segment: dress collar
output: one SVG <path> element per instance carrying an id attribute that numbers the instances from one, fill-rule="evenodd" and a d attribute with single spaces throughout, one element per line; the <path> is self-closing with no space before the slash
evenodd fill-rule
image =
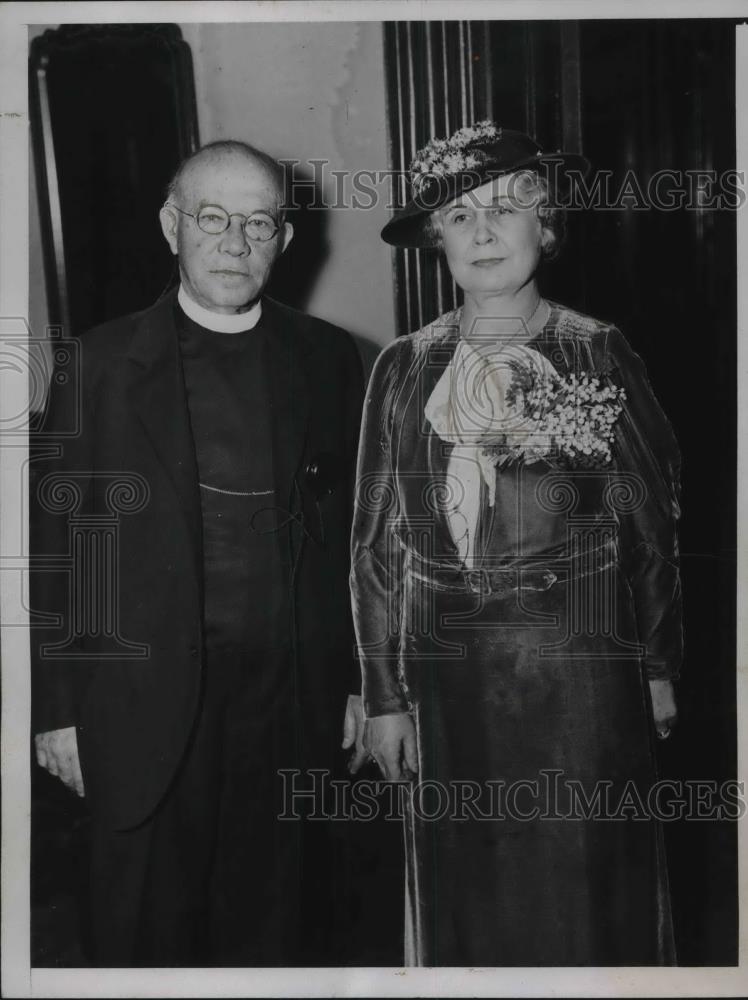
<path id="1" fill-rule="evenodd" d="M 257 325 L 262 313 L 261 301 L 256 302 L 247 312 L 231 314 L 222 314 L 211 311 L 200 305 L 190 298 L 181 283 L 177 297 L 180 307 L 187 316 L 200 326 L 215 332 L 230 334 L 240 333 L 252 329 Z"/>
<path id="2" fill-rule="evenodd" d="M 497 343 L 506 345 L 526 343 L 538 337 L 548 324 L 552 314 L 552 307 L 547 300 L 540 298 L 538 304 L 530 317 L 522 323 L 518 331 L 516 318 L 478 317 L 474 320 L 471 331 L 462 330 L 463 305 L 455 311 L 454 320 L 460 328 L 460 335 L 462 339 L 473 341 L 476 346 L 482 346 L 494 349 Z M 524 338 L 520 339 L 519 333 L 524 334 Z"/>

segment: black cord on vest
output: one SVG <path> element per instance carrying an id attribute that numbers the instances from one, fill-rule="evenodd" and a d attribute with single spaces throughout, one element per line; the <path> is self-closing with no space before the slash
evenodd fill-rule
<path id="1" fill-rule="evenodd" d="M 304 514 L 295 514 L 278 505 L 272 505 L 260 508 L 253 513 L 249 522 L 251 531 L 260 534 L 272 534 L 293 523 L 298 524 L 305 536 L 311 538 L 312 536 L 305 524 Z M 277 512 L 286 515 L 284 520 L 270 528 L 265 529 L 261 529 L 255 526 L 254 522 L 256 517 L 268 512 Z"/>

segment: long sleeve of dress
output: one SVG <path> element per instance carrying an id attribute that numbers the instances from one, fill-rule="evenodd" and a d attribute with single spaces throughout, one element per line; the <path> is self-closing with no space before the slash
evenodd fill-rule
<path id="1" fill-rule="evenodd" d="M 398 386 L 398 373 L 403 344 L 397 340 L 381 354 L 373 370 L 365 400 L 359 448 L 352 533 L 351 586 L 353 614 L 362 679 L 363 706 L 366 716 L 371 717 L 409 711 L 409 705 L 398 676 L 398 655 L 402 597 L 402 549 L 395 531 L 399 510 L 396 477 L 393 464 L 393 412 Z"/>
<path id="2" fill-rule="evenodd" d="M 345 434 L 345 473 L 344 486 L 348 503 L 348 509 L 351 519 L 348 526 L 352 528 L 352 512 L 355 484 L 358 445 L 360 434 L 360 426 L 364 393 L 364 377 L 363 368 L 357 348 L 350 337 L 346 337 L 345 342 L 346 347 L 345 408 L 346 417 Z M 350 644 L 351 654 L 346 660 L 346 692 L 358 695 L 361 689 L 361 678 L 356 656 L 353 653 L 353 643 Z"/>
<path id="3" fill-rule="evenodd" d="M 634 498 L 628 511 L 625 500 L 618 508 L 620 552 L 622 564 L 633 596 L 639 641 L 645 647 L 644 664 L 648 679 L 676 678 L 679 672 L 683 650 L 681 585 L 676 527 L 680 512 L 680 453 L 672 428 L 653 393 L 641 358 L 633 352 L 621 332 L 612 327 L 606 335 L 606 360 L 609 378 L 627 391 L 624 409 L 615 427 L 615 455 L 618 468 L 633 477 Z"/>

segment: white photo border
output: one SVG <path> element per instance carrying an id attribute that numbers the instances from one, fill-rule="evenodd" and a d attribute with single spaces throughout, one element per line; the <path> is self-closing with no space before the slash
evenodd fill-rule
<path id="1" fill-rule="evenodd" d="M 422 996 L 607 996 L 740 996 L 748 994 L 748 917 L 740 922 L 739 966 L 727 968 L 483 969 L 177 969 L 149 970 L 30 969 L 29 931 L 30 687 L 25 613 L 16 588 L 0 573 L 0 619 L 2 623 L 2 922 L 2 996 L 25 997 Z M 28 196 L 29 128 L 27 84 L 28 24 L 132 22 L 370 21 L 455 19 L 455 3 L 441 0 L 330 0 L 275 3 L 126 2 L 122 3 L 13 3 L 0 6 L 0 335 L 15 334 L 28 312 Z M 494 20 L 672 18 L 740 18 L 748 16 L 745 3 L 701 0 L 665 0 L 656 4 L 628 0 L 471 0 L 460 5 L 459 18 Z M 748 431 L 748 209 L 737 217 L 739 421 L 738 490 L 738 538 L 743 538 L 748 524 L 748 469 L 745 442 Z M 26 550 L 28 526 L 18 485 L 27 450 L 0 442 L 0 560 Z M 738 550 L 738 779 L 748 774 L 748 551 L 743 543 Z M 737 28 L 737 169 L 748 175 L 748 23 Z M 0 415 L 20 412 L 26 406 L 25 382 L 0 371 Z M 738 829 L 741 913 L 748 912 L 748 828 L 743 821 Z"/>

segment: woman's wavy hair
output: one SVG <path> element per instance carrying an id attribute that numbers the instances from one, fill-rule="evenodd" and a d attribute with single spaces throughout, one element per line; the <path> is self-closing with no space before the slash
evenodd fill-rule
<path id="1" fill-rule="evenodd" d="M 543 229 L 550 233 L 550 238 L 542 247 L 542 259 L 549 261 L 555 259 L 559 254 L 566 237 L 566 210 L 554 204 L 551 187 L 546 178 L 536 170 L 524 169 L 516 172 L 516 190 L 523 196 L 530 196 L 534 203 Z M 428 215 L 424 223 L 424 231 L 431 247 L 441 249 L 443 232 L 441 208 L 437 208 Z"/>

